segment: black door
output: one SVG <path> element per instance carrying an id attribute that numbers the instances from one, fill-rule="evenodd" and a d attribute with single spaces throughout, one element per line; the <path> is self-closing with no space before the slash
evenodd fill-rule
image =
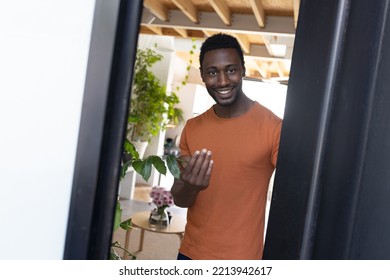
<path id="1" fill-rule="evenodd" d="M 264 253 L 264 259 L 390 259 L 390 109 L 390 44 L 389 1 L 345 0 L 334 1 L 312 0 L 302 0 L 296 36 L 277 168 Z"/>

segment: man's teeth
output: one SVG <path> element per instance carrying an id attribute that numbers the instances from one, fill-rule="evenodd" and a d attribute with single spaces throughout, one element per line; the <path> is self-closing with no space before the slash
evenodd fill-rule
<path id="1" fill-rule="evenodd" d="M 224 94 L 228 94 L 230 92 L 230 88 L 229 90 L 218 90 L 219 93 L 223 95 Z"/>

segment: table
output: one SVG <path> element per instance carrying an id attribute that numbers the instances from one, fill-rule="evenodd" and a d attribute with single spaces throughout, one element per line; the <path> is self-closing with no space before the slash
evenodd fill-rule
<path id="1" fill-rule="evenodd" d="M 143 247 L 144 238 L 144 234 L 145 230 L 147 231 L 164 234 L 175 234 L 179 236 L 180 240 L 183 238 L 186 221 L 186 217 L 182 215 L 173 214 L 171 221 L 168 227 L 162 229 L 151 227 L 149 223 L 150 211 L 141 211 L 143 212 L 138 212 L 131 216 L 132 226 L 135 227 L 140 228 L 141 230 L 139 245 L 139 250 L 137 251 L 142 251 Z M 129 248 L 130 235 L 132 229 L 128 229 L 126 232 L 125 243 L 125 249 L 128 250 Z M 124 252 L 123 259 L 126 257 Z"/>

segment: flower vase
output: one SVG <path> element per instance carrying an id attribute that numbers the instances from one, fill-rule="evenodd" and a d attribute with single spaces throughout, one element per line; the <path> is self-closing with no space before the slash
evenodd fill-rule
<path id="1" fill-rule="evenodd" d="M 149 220 L 151 228 L 152 227 L 158 228 L 160 229 L 167 228 L 169 224 L 170 221 L 169 216 L 167 209 L 167 207 L 158 207 L 152 211 Z"/>

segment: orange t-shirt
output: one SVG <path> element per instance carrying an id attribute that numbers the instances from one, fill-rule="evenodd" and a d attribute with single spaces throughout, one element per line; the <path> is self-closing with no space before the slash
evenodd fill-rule
<path id="1" fill-rule="evenodd" d="M 193 206 L 188 208 L 187 221 L 184 237 L 179 251 L 192 259 L 261 259 L 263 251 L 263 241 L 265 217 L 265 208 L 269 181 L 276 165 L 282 120 L 275 115 L 269 110 L 256 102 L 246 114 L 233 118 L 221 118 L 217 116 L 212 108 L 201 115 L 189 120 L 183 130 L 180 142 L 181 155 L 192 155 L 196 150 L 200 151 L 204 148 L 212 151 L 212 157 L 214 164 L 209 186 L 199 193 Z"/>

